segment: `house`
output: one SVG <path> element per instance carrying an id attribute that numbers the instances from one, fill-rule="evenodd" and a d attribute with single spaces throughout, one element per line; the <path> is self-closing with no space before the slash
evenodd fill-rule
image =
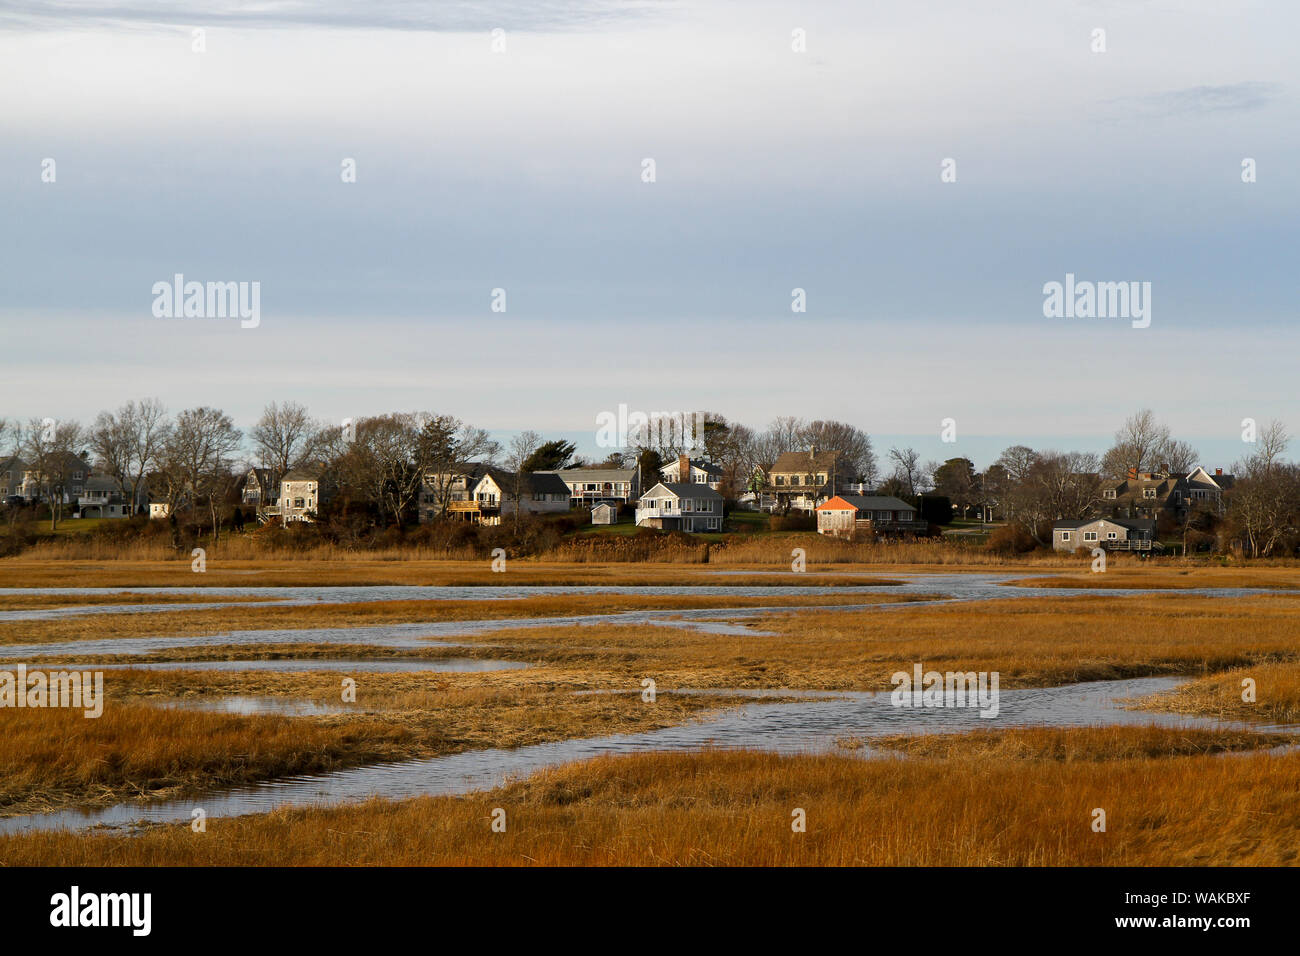
<path id="1" fill-rule="evenodd" d="M 1146 552 L 1163 550 L 1162 545 L 1155 538 L 1155 519 L 1092 518 L 1079 520 L 1058 520 L 1053 525 L 1053 546 L 1055 550 L 1071 552 L 1081 548 L 1090 550 L 1098 547 L 1108 550 L 1122 550 Z"/>
<path id="2" fill-rule="evenodd" d="M 427 523 L 451 511 L 453 502 L 473 502 L 473 488 L 491 466 L 481 462 L 468 462 L 453 469 L 439 472 L 429 472 L 424 475 L 418 502 L 419 522 Z"/>
<path id="3" fill-rule="evenodd" d="M 502 517 L 517 514 L 544 514 L 563 513 L 569 510 L 570 487 L 554 472 L 525 473 L 519 482 L 515 473 L 489 466 L 473 487 L 471 500 L 449 502 L 448 509 L 452 515 L 489 524 L 499 524 Z M 516 501 L 516 484 L 520 484 L 519 501 Z"/>
<path id="4" fill-rule="evenodd" d="M 667 483 L 681 483 L 704 484 L 716 491 L 720 489 L 723 473 L 720 467 L 703 459 L 692 459 L 684 454 L 660 469 L 661 480 Z"/>
<path id="5" fill-rule="evenodd" d="M 1100 514 L 1115 518 L 1157 518 L 1163 515 L 1175 520 L 1183 520 L 1189 509 L 1204 507 L 1221 513 L 1223 505 L 1223 493 L 1232 486 L 1235 476 L 1225 475 L 1220 467 L 1212 477 L 1203 466 L 1186 473 L 1171 472 L 1166 465 L 1158 470 L 1140 473 L 1132 469 L 1125 478 L 1102 483 Z"/>
<path id="6" fill-rule="evenodd" d="M 670 483 L 660 482 L 644 493 L 639 500 L 636 515 L 636 526 L 692 532 L 721 531 L 723 516 L 723 497 L 706 483 Z"/>
<path id="7" fill-rule="evenodd" d="M 813 511 L 818 504 L 838 494 L 855 475 L 853 466 L 841 453 L 833 451 L 819 451 L 815 446 L 805 451 L 787 452 L 779 457 L 768 473 L 768 485 L 763 499 L 770 502 L 769 510 L 785 510 L 792 509 Z"/>
<path id="8" fill-rule="evenodd" d="M 243 505 L 252 507 L 256 510 L 279 503 L 280 479 L 273 469 L 253 467 L 248 470 L 241 489 L 241 501 Z"/>
<path id="9" fill-rule="evenodd" d="M 79 514 L 83 518 L 128 518 L 134 513 L 134 505 L 123 494 L 116 480 L 108 476 L 92 475 L 86 480 L 81 493 L 76 499 Z M 132 485 L 128 481 L 127 486 L 129 491 Z"/>
<path id="10" fill-rule="evenodd" d="M 591 517 L 591 523 L 594 525 L 611 525 L 617 523 L 618 515 L 618 505 L 611 502 L 601 502 L 592 508 Z"/>
<path id="11" fill-rule="evenodd" d="M 322 502 L 320 475 L 317 471 L 299 469 L 288 472 L 281 480 L 279 494 L 278 512 L 284 525 L 296 521 L 314 521 Z M 275 505 L 261 509 L 266 513 L 276 513 Z"/>
<path id="12" fill-rule="evenodd" d="M 640 492 L 640 465 L 629 469 L 570 469 L 554 472 L 569 487 L 571 507 L 589 507 L 598 502 L 604 501 L 628 503 L 636 499 Z"/>
<path id="13" fill-rule="evenodd" d="M 80 497 L 91 474 L 91 467 L 81 457 L 68 452 L 62 458 L 50 464 L 43 475 L 39 465 L 12 459 L 8 462 L 23 465 L 22 479 L 11 493 L 20 495 L 29 501 L 50 499 L 52 483 L 62 504 L 73 503 Z M 16 470 L 16 465 L 8 464 L 6 475 Z M 7 479 L 0 484 L 12 485 L 11 481 Z"/>
<path id="14" fill-rule="evenodd" d="M 24 478 L 29 469 L 28 465 L 18 457 L 12 456 L 0 461 L 0 500 L 12 497 L 27 497 L 23 492 Z"/>
<path id="15" fill-rule="evenodd" d="M 847 536 L 859 532 L 892 535 L 924 533 L 928 527 L 927 522 L 919 519 L 915 507 L 892 496 L 866 496 L 846 494 L 834 496 L 816 507 L 817 529 L 820 534 Z"/>

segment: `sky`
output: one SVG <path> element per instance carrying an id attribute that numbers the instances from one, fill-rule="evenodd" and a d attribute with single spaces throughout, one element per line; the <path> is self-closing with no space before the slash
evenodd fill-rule
<path id="1" fill-rule="evenodd" d="M 90 418 L 129 399 L 156 395 L 172 408 L 221 406 L 246 428 L 269 400 L 299 400 L 328 422 L 397 410 L 448 412 L 503 436 L 528 427 L 595 453 L 596 416 L 613 409 L 714 410 L 757 428 L 779 415 L 852 421 L 886 447 L 913 444 L 929 459 L 965 455 L 985 465 L 1007 444 L 1101 451 L 1127 414 L 1149 406 L 1214 467 L 1242 457 L 1241 419 L 1300 421 L 1296 388 L 1300 134 L 1295 47 L 1300 5 L 1287 2 L 989 0 L 985 2 L 670 2 L 227 2 L 0 2 L 0 418 Z M 186 281 L 260 283 L 259 321 L 155 316 L 155 284 Z M 1045 283 L 1078 281 L 1150 283 L 1150 320 L 1044 316 Z M 945 418 L 956 420 L 957 442 L 939 442 Z M 807 311 L 792 312 L 793 290 L 803 289 Z M 1255 182 L 1243 182 L 1244 159 L 1255 160 Z"/>

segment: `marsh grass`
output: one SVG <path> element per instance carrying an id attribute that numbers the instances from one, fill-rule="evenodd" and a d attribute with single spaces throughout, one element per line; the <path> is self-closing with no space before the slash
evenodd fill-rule
<path id="1" fill-rule="evenodd" d="M 89 613 L 65 618 L 0 621 L 0 656 L 4 656 L 4 645 L 132 637 L 215 634 L 231 630 L 339 628 L 417 622 L 440 622 L 607 614 L 631 611 L 710 608 L 799 607 L 920 601 L 932 595 L 875 594 L 775 595 L 768 596 L 580 594 L 480 600 L 405 600 L 262 607 L 255 603 L 208 610 L 168 610 L 130 615 Z"/>
<path id="2" fill-rule="evenodd" d="M 267 815 L 209 820 L 207 833 L 194 835 L 186 824 L 153 827 L 136 836 L 53 833 L 0 839 L 0 860 L 9 865 L 705 865 L 850 865 L 903 866 L 1294 865 L 1300 840 L 1300 756 L 1106 756 L 1102 759 L 1057 759 L 1053 742 L 1042 760 L 1031 754 L 996 762 L 974 754 L 868 762 L 852 756 L 783 756 L 750 752 L 653 754 L 601 759 L 555 768 L 486 794 L 395 802 L 376 801 L 334 809 L 284 810 Z M 507 832 L 492 832 L 491 813 L 498 806 L 507 813 Z M 807 833 L 791 832 L 792 810 L 806 812 Z M 1106 810 L 1106 832 L 1092 830 L 1095 808 Z M 1142 744 L 1125 750 L 1144 752 L 1158 741 L 1141 729 Z M 1065 748 L 1089 754 L 1104 740 Z"/>
<path id="3" fill-rule="evenodd" d="M 106 682 L 109 697 L 101 717 L 91 720 L 72 710 L 5 710 L 0 725 L 0 816 L 69 807 L 103 805 L 134 798 L 166 798 L 290 775 L 323 772 L 366 763 L 431 756 L 492 747 L 513 747 L 577 737 L 657 729 L 740 701 L 661 694 L 653 707 L 624 695 L 580 695 L 509 681 L 495 685 L 404 674 L 367 676 L 358 681 L 358 707 L 377 702 L 377 711 L 313 717 L 247 716 L 155 707 L 141 698 L 133 701 Z M 292 685 L 303 697 L 339 701 L 340 674 L 299 677 Z M 212 680 L 209 689 L 219 695 L 223 681 Z M 131 675 L 142 683 L 156 675 Z M 257 692 L 244 683 L 238 693 Z"/>
<path id="4" fill-rule="evenodd" d="M 1262 663 L 1206 676 L 1167 693 L 1156 696 L 1144 704 L 1147 708 L 1233 720 L 1290 724 L 1300 724 L 1300 662 Z M 1246 678 L 1254 681 L 1254 702 L 1243 701 L 1243 682 Z"/>

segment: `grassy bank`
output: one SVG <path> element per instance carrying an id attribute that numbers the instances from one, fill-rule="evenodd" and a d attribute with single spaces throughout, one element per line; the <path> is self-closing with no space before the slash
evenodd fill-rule
<path id="1" fill-rule="evenodd" d="M 862 761 L 850 756 L 785 757 L 745 752 L 606 758 L 547 771 L 487 794 L 307 810 L 208 822 L 207 833 L 195 834 L 184 824 L 156 827 L 138 836 L 49 834 L 0 838 L 0 861 L 10 865 L 899 865 L 911 866 L 1294 865 L 1300 828 L 1300 757 L 1261 755 L 1229 759 L 1211 755 L 1186 756 L 1185 734 L 1137 731 L 1143 742 L 1115 757 L 1115 740 L 1128 734 L 1084 730 L 1009 736 L 1015 759 L 996 761 L 960 749 L 902 760 Z M 1195 742 L 1203 755 L 1245 744 L 1203 736 Z M 505 810 L 506 832 L 492 832 L 492 811 Z M 796 808 L 805 811 L 806 833 L 791 830 Z M 1105 832 L 1094 832 L 1095 809 L 1105 810 Z"/>

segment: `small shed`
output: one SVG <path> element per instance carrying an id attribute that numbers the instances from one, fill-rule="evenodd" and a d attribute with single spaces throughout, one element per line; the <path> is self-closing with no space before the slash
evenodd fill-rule
<path id="1" fill-rule="evenodd" d="M 609 525 L 617 523 L 618 508 L 617 504 L 606 502 L 602 502 L 592 508 L 591 521 L 593 525 Z"/>

